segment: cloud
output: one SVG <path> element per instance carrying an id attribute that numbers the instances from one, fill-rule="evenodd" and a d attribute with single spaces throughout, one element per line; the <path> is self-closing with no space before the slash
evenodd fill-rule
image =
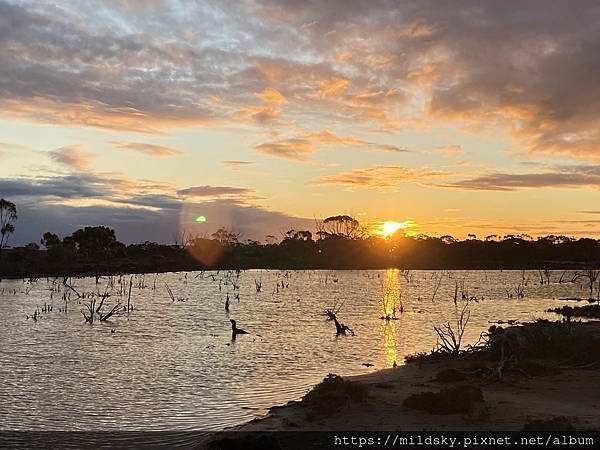
<path id="1" fill-rule="evenodd" d="M 250 106 L 236 112 L 233 116 L 236 120 L 246 123 L 252 123 L 266 125 L 275 123 L 280 118 L 281 112 L 280 108 L 268 106 Z"/>
<path id="2" fill-rule="evenodd" d="M 309 155 L 317 151 L 318 147 L 359 147 L 370 150 L 398 152 L 406 152 L 406 150 L 393 145 L 380 144 L 348 136 L 339 136 L 329 130 L 326 129 L 318 132 L 304 134 L 288 139 L 282 139 L 257 145 L 255 148 L 259 153 L 303 162 L 307 160 Z"/>
<path id="3" fill-rule="evenodd" d="M 334 78 L 321 81 L 317 91 L 317 95 L 321 98 L 333 97 L 338 96 L 344 93 L 347 89 L 349 85 L 349 80 L 339 77 L 334 77 Z"/>
<path id="4" fill-rule="evenodd" d="M 285 139 L 257 145 L 255 149 L 261 154 L 283 158 L 291 160 L 303 162 L 307 160 L 307 156 L 315 152 L 316 148 L 309 140 L 300 138 L 294 138 L 290 139 Z"/>
<path id="5" fill-rule="evenodd" d="M 379 144 L 348 136 L 346 137 L 339 136 L 329 130 L 321 130 L 323 131 L 312 133 L 306 137 L 316 144 L 326 146 L 326 145 L 335 146 L 349 146 L 362 147 L 367 149 L 374 150 L 397 152 L 406 152 L 406 150 L 393 145 Z"/>
<path id="6" fill-rule="evenodd" d="M 13 152 L 23 151 L 31 149 L 29 147 L 24 145 L 12 143 L 0 142 L 0 151 Z"/>
<path id="7" fill-rule="evenodd" d="M 396 130 L 408 126 L 453 125 L 474 130 L 506 130 L 524 152 L 596 160 L 600 158 L 600 84 L 596 75 L 600 70 L 600 10 L 594 0 L 580 0 L 575 8 L 568 2 L 548 2 L 544 0 L 494 2 L 469 0 L 457 4 L 423 0 L 392 2 L 388 0 L 332 0 L 327 3 L 261 0 L 249 2 L 193 2 L 183 8 L 173 0 L 134 2 L 126 0 L 112 0 L 101 3 L 56 1 L 52 2 L 0 2 L 0 101 L 4 117 L 38 122 L 152 133 L 175 127 L 229 125 L 240 122 L 259 127 L 287 127 L 288 131 L 296 124 L 328 123 L 382 130 Z M 296 159 L 306 157 L 307 147 L 296 152 L 274 151 Z M 285 149 L 266 146 L 265 151 Z"/>
<path id="8" fill-rule="evenodd" d="M 155 132 L 165 127 L 193 125 L 218 122 L 228 116 L 228 112 L 220 109 L 210 102 L 210 97 L 220 90 L 210 87 L 219 75 L 221 54 L 218 50 L 193 48 L 183 42 L 161 43 L 161 37 L 146 32 L 130 33 L 117 31 L 135 16 L 123 11 L 107 11 L 103 8 L 89 9 L 84 4 L 79 8 L 63 8 L 50 5 L 15 5 L 0 2 L 1 47 L 0 88 L 3 97 L 0 103 L 6 116 L 48 123 L 73 124 L 105 128 L 143 132 Z M 188 76 L 202 66 L 215 68 L 214 72 L 198 71 L 198 76 Z"/>
<path id="9" fill-rule="evenodd" d="M 0 190 L 6 197 L 47 199 L 51 198 L 70 199 L 111 196 L 115 190 L 107 180 L 97 176 L 81 173 L 67 175 L 30 178 L 10 178 L 0 179 Z"/>
<path id="10" fill-rule="evenodd" d="M 350 88 L 364 76 L 376 80 L 384 90 L 395 87 L 414 92 L 415 107 L 407 114 L 426 123 L 438 120 L 446 123 L 452 121 L 474 129 L 502 127 L 509 131 L 526 152 L 573 156 L 586 159 L 598 159 L 600 152 L 600 87 L 596 75 L 600 68 L 600 30 L 597 26 L 600 11 L 594 1 L 582 1 L 574 11 L 567 2 L 556 2 L 551 5 L 541 0 L 518 2 L 465 1 L 459 5 L 417 0 L 400 2 L 355 0 L 350 2 L 332 1 L 324 8 L 311 2 L 302 3 L 262 1 L 257 8 L 261 16 L 275 25 L 298 29 L 305 23 L 314 24 L 303 31 L 310 43 L 304 45 L 335 61 L 347 75 Z M 401 102 L 380 105 L 382 113 L 378 120 L 401 126 L 406 115 L 395 113 Z"/>
<path id="11" fill-rule="evenodd" d="M 81 150 L 82 146 L 80 145 L 72 145 L 70 146 L 62 147 L 49 152 L 51 159 L 70 168 L 77 170 L 85 170 L 90 168 L 93 164 L 96 158 L 94 154 L 88 153 Z"/>
<path id="12" fill-rule="evenodd" d="M 214 198 L 225 197 L 243 197 L 255 193 L 254 189 L 224 186 L 214 186 L 207 185 L 203 186 L 197 186 L 178 190 L 177 194 L 181 196 L 190 197 L 210 197 Z"/>
<path id="13" fill-rule="evenodd" d="M 238 170 L 244 167 L 246 167 L 254 164 L 255 163 L 250 161 L 234 160 L 224 160 L 226 161 L 222 161 L 222 164 L 229 168 L 233 170 Z"/>
<path id="14" fill-rule="evenodd" d="M 183 151 L 175 148 L 162 146 L 153 144 L 143 143 L 130 142 L 126 141 L 108 141 L 113 145 L 119 149 L 136 151 L 150 156 L 156 156 L 160 157 L 165 156 L 170 156 L 181 155 L 185 153 Z"/>
<path id="15" fill-rule="evenodd" d="M 435 150 L 443 155 L 448 156 L 459 156 L 464 154 L 464 151 L 460 145 L 450 145 L 446 146 L 439 146 L 435 148 Z"/>
<path id="16" fill-rule="evenodd" d="M 341 173 L 322 176 L 313 181 L 313 184 L 322 185 L 343 185 L 362 188 L 389 188 L 394 187 L 401 183 L 410 182 L 415 182 L 448 175 L 446 172 L 422 171 L 400 166 L 378 166 L 369 168 L 359 169 Z"/>
<path id="17" fill-rule="evenodd" d="M 513 191 L 526 188 L 581 188 L 596 189 L 600 188 L 600 166 L 560 166 L 551 171 L 532 173 L 515 174 L 511 173 L 493 173 L 473 178 L 447 183 L 436 185 L 442 187 L 469 190 L 498 191 Z"/>
<path id="18" fill-rule="evenodd" d="M 255 94 L 257 98 L 258 98 L 267 104 L 278 105 L 282 105 L 288 103 L 287 99 L 278 91 L 272 88 L 267 88 L 259 93 Z"/>
<path id="19" fill-rule="evenodd" d="M 97 205 L 87 206 L 53 205 L 29 203 L 17 204 L 19 216 L 14 236 L 11 240 L 11 245 L 21 245 L 31 242 L 37 242 L 46 231 L 54 232 L 62 236 L 69 235 L 80 227 L 104 225 L 115 229 L 118 240 L 127 243 L 138 243 L 148 241 L 170 244 L 174 243 L 181 230 L 193 235 L 208 236 L 222 226 L 241 233 L 241 240 L 254 239 L 263 241 L 268 234 L 280 236 L 281 232 L 291 228 L 300 229 L 310 229 L 314 224 L 314 219 L 299 218 L 258 206 L 250 205 L 240 205 L 230 199 L 211 202 L 201 202 L 189 204 L 179 203 L 175 209 L 149 209 Z M 207 218 L 207 223 L 197 224 L 194 219 L 201 214 Z"/>
<path id="20" fill-rule="evenodd" d="M 304 229 L 312 227 L 314 220 L 297 217 L 263 207 L 249 202 L 253 193 L 253 189 L 212 186 L 193 187 L 177 191 L 171 186 L 150 181 L 120 178 L 114 174 L 97 174 L 84 173 L 67 175 L 27 178 L 0 178 L 0 191 L 4 197 L 16 203 L 19 214 L 13 245 L 20 245 L 30 242 L 37 242 L 45 231 L 50 231 L 65 236 L 84 226 L 106 225 L 115 229 L 120 240 L 127 243 L 149 240 L 164 243 L 173 243 L 181 230 L 197 235 L 209 235 L 223 225 L 241 233 L 244 239 L 262 240 L 269 234 L 278 235 L 289 228 Z M 197 224 L 194 219 L 201 214 L 207 218 L 207 223 Z"/>

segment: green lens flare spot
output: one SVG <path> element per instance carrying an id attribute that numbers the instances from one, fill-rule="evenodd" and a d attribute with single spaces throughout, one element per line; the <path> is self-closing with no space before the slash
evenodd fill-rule
<path id="1" fill-rule="evenodd" d="M 206 218 L 204 215 L 199 215 L 201 216 L 196 217 L 195 221 L 198 223 L 205 223 L 207 219 Z"/>

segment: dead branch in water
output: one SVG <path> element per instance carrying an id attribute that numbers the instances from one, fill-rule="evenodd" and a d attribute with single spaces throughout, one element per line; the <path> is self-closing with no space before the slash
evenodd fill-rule
<path id="1" fill-rule="evenodd" d="M 172 291 L 168 284 L 165 283 L 165 287 L 170 298 L 171 298 L 172 302 L 178 301 L 179 302 L 185 302 L 186 300 L 185 298 L 181 297 L 175 297 L 175 296 Z"/>
<path id="2" fill-rule="evenodd" d="M 254 280 L 255 284 L 256 292 L 259 293 L 261 292 L 262 286 L 262 279 L 257 279 L 255 278 Z"/>
<path id="3" fill-rule="evenodd" d="M 131 309 L 130 303 L 131 297 L 131 293 L 133 282 L 133 276 L 130 277 L 128 296 L 127 308 L 127 312 L 129 312 Z"/>
<path id="4" fill-rule="evenodd" d="M 118 303 L 114 305 L 110 311 L 106 314 L 101 313 L 100 311 L 100 321 L 105 321 L 109 319 L 114 315 L 118 314 L 121 310 L 121 304 L 119 301 Z"/>
<path id="5" fill-rule="evenodd" d="M 117 302 L 106 315 L 102 310 L 105 301 L 109 296 L 107 287 L 107 291 L 102 295 L 100 302 L 96 307 L 96 299 L 94 298 L 89 302 L 91 303 L 85 305 L 87 309 L 87 314 L 85 311 L 81 311 L 86 323 L 94 324 L 93 323 L 97 315 L 99 321 L 105 321 L 109 319 L 114 315 L 118 314 L 121 310 L 121 303 Z"/>
<path id="6" fill-rule="evenodd" d="M 96 313 L 99 314 L 102 307 L 106 298 L 109 296 L 108 291 L 108 287 L 107 289 L 103 295 L 102 294 L 101 300 L 99 305 L 96 309 Z"/>
<path id="7" fill-rule="evenodd" d="M 168 284 L 165 283 L 165 287 L 168 294 L 172 301 L 173 302 L 175 302 L 175 297 L 172 291 L 168 285 Z"/>
<path id="8" fill-rule="evenodd" d="M 324 311 L 323 315 L 327 317 L 327 321 L 333 321 L 336 327 L 336 336 L 345 335 L 349 332 L 353 336 L 355 336 L 355 332 L 348 326 L 338 321 L 337 314 L 343 305 L 343 301 L 339 306 L 336 302 L 332 308 L 329 308 Z"/>
<path id="9" fill-rule="evenodd" d="M 400 275 L 405 279 L 406 283 L 410 283 L 412 280 L 412 271 L 407 269 L 403 269 L 401 270 L 400 271 Z"/>
<path id="10" fill-rule="evenodd" d="M 89 304 L 90 305 L 85 304 L 88 310 L 88 314 L 87 314 L 83 311 L 81 311 L 86 323 L 88 323 L 92 324 L 94 320 L 95 307 L 96 301 L 95 299 L 92 299 Z"/>
<path id="11" fill-rule="evenodd" d="M 84 298 L 84 295 L 82 295 L 74 288 L 66 281 L 68 281 L 66 277 L 65 277 L 63 281 L 63 285 L 72 291 L 76 294 L 78 298 Z"/>
<path id="12" fill-rule="evenodd" d="M 439 274 L 439 276 L 436 275 L 436 282 L 433 293 L 431 301 L 433 302 L 441 285 L 444 274 L 443 272 Z"/>

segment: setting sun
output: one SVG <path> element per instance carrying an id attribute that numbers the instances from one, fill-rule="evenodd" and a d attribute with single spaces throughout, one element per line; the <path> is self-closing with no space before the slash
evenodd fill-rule
<path id="1" fill-rule="evenodd" d="M 392 235 L 400 229 L 403 229 L 407 227 L 407 224 L 404 222 L 387 221 L 382 223 L 380 232 L 381 236 L 386 238 Z"/>

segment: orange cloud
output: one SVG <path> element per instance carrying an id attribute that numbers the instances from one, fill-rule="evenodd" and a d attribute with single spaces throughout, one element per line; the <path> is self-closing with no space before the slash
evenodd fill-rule
<path id="1" fill-rule="evenodd" d="M 333 97 L 338 96 L 346 91 L 349 85 L 349 80 L 344 78 L 337 77 L 331 79 L 320 81 L 317 92 L 318 97 L 323 98 Z"/>
<path id="2" fill-rule="evenodd" d="M 450 175 L 446 172 L 422 171 L 400 166 L 378 166 L 370 168 L 358 169 L 346 172 L 335 174 L 322 176 L 315 180 L 312 184 L 325 185 L 343 185 L 364 188 L 391 188 L 396 186 L 401 183 L 410 182 L 417 182 L 423 180 Z"/>
<path id="3" fill-rule="evenodd" d="M 158 0 L 109 0 L 101 10 L 76 5 L 67 9 L 18 2 L 3 3 L 2 18 L 13 24 L 3 36 L 1 109 L 4 117 L 69 126 L 85 126 L 153 134 L 174 127 L 207 126 L 240 122 L 263 126 L 319 123 L 372 126 L 384 131 L 418 123 L 505 131 L 528 153 L 596 160 L 600 158 L 600 98 L 597 78 L 600 35 L 598 11 L 589 2 L 574 10 L 566 1 L 548 8 L 543 0 L 533 0 L 519 8 L 489 6 L 490 2 L 474 8 L 446 4 L 433 8 L 417 0 L 398 2 L 327 2 L 323 5 L 312 2 L 244 2 L 234 7 L 227 3 L 218 15 L 203 14 L 200 8 L 186 7 L 186 15 L 155 14 L 156 20 L 149 20 L 147 14 L 169 4 Z M 196 29 L 224 29 L 229 39 L 202 39 Z M 285 123 L 279 108 L 285 103 L 289 121 Z M 92 25 L 106 20 L 102 32 Z M 136 33 L 119 33 L 118 29 L 137 29 Z M 167 30 L 182 30 L 174 36 Z"/>
<path id="4" fill-rule="evenodd" d="M 345 62 L 351 59 L 352 55 L 352 53 L 348 51 L 341 51 L 335 55 L 335 59 L 340 62 Z"/>
<path id="5" fill-rule="evenodd" d="M 289 139 L 284 139 L 272 142 L 261 144 L 255 147 L 260 153 L 300 161 L 306 161 L 308 155 L 314 153 L 318 147 L 340 147 L 344 146 L 357 147 L 362 147 L 369 150 L 373 150 L 399 152 L 405 152 L 406 150 L 393 145 L 375 143 L 349 136 L 339 136 L 329 130 L 326 129 L 319 132 L 310 133 L 302 135 Z"/>
<path id="6" fill-rule="evenodd" d="M 238 111 L 233 116 L 233 118 L 242 122 L 252 122 L 262 124 L 270 123 L 275 121 L 281 116 L 281 111 L 278 107 L 262 106 L 251 106 Z"/>
<path id="7" fill-rule="evenodd" d="M 255 147 L 258 152 L 262 154 L 279 157 L 296 161 L 304 162 L 307 160 L 307 156 L 315 152 L 316 148 L 313 144 L 305 139 L 293 138 L 260 144 Z"/>
<path id="8" fill-rule="evenodd" d="M 156 156 L 160 157 L 165 156 L 172 156 L 184 154 L 183 151 L 175 148 L 162 146 L 153 144 L 131 142 L 125 141 L 108 141 L 117 148 L 125 150 L 130 150 L 135 151 L 151 156 Z"/>
<path id="9" fill-rule="evenodd" d="M 91 167 L 96 158 L 93 154 L 85 152 L 81 150 L 82 146 L 80 145 L 72 145 L 70 146 L 62 147 L 49 152 L 51 159 L 61 164 L 77 170 L 85 170 Z"/>
<path id="10" fill-rule="evenodd" d="M 204 186 L 196 186 L 178 190 L 177 194 L 185 197 L 208 198 L 230 198 L 247 199 L 251 197 L 256 198 L 252 195 L 255 193 L 255 189 L 224 186 L 216 186 L 206 185 Z"/>
<path id="11" fill-rule="evenodd" d="M 356 138 L 348 136 L 339 136 L 327 129 L 319 132 L 309 134 L 307 138 L 319 145 L 355 146 L 359 146 L 375 150 L 398 152 L 405 152 L 406 150 L 393 145 L 379 144 Z"/>
<path id="12" fill-rule="evenodd" d="M 229 168 L 233 170 L 238 170 L 242 168 L 242 167 L 246 167 L 250 165 L 253 165 L 254 163 L 250 161 L 232 160 L 225 160 L 227 161 L 222 161 L 222 164 Z"/>
<path id="13" fill-rule="evenodd" d="M 278 91 L 272 88 L 267 88 L 261 92 L 254 95 L 266 104 L 277 105 L 282 105 L 288 102 L 286 98 Z"/>
<path id="14" fill-rule="evenodd" d="M 192 115 L 162 114 L 153 114 L 141 111 L 131 107 L 111 107 L 100 102 L 83 100 L 79 103 L 66 103 L 38 97 L 33 99 L 17 101 L 11 100 L 0 101 L 5 116 L 28 121 L 33 120 L 40 123 L 59 124 L 65 126 L 81 125 L 96 128 L 113 130 L 155 134 L 162 133 L 161 129 L 176 127 L 186 127 L 194 125 L 214 125 L 219 122 L 207 114 L 203 117 L 200 111 L 196 117 Z"/>
<path id="15" fill-rule="evenodd" d="M 503 173 L 499 172 L 486 174 L 481 176 L 449 183 L 437 184 L 440 187 L 468 190 L 495 191 L 512 191 L 529 188 L 566 188 L 570 189 L 577 188 L 600 189 L 600 167 L 596 166 L 562 166 L 548 171 L 533 173 Z"/>
<path id="16" fill-rule="evenodd" d="M 439 146 L 435 148 L 436 151 L 446 156 L 459 156 L 464 154 L 464 151 L 460 145 L 448 145 L 446 146 Z"/>
<path id="17" fill-rule="evenodd" d="M 27 150 L 31 149 L 27 146 L 19 144 L 0 142 L 0 150 L 13 152 L 11 151 L 21 151 Z"/>

